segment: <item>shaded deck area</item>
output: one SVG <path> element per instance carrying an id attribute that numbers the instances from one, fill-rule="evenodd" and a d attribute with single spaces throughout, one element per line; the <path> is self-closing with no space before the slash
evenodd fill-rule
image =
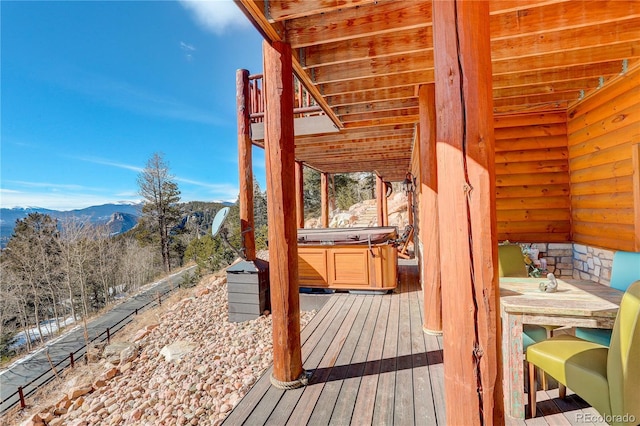
<path id="1" fill-rule="evenodd" d="M 444 370 L 441 338 L 425 334 L 422 330 L 423 316 L 422 293 L 418 283 L 417 266 L 409 261 L 402 261 L 399 270 L 400 283 L 394 294 L 378 295 L 335 293 L 302 331 L 302 355 L 304 368 L 313 374 L 307 387 L 285 391 L 274 388 L 269 381 L 271 370 L 267 371 L 229 415 L 223 425 L 446 425 L 444 394 Z M 557 389 L 538 392 L 539 417 L 522 421 L 507 419 L 506 424 L 583 424 L 592 424 L 597 413 L 574 394 L 563 401 L 557 398 Z"/>

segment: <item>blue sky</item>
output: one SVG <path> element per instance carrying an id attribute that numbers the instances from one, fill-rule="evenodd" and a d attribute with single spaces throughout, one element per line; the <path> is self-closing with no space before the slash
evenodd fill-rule
<path id="1" fill-rule="evenodd" d="M 181 190 L 183 201 L 236 200 L 238 192 L 237 147 L 235 101 L 235 70 L 246 67 L 251 73 L 262 72 L 261 37 L 231 1 L 48 1 L 42 2 L 1 0 L 0 5 L 1 27 L 0 207 L 33 206 L 66 210 L 113 202 L 138 200 L 136 178 L 154 152 L 162 152 Z M 264 190 L 264 156 L 262 150 L 254 148 L 254 173 Z"/>

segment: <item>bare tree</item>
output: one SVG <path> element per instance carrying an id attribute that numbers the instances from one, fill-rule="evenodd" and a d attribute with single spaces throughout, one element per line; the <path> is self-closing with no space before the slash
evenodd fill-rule
<path id="1" fill-rule="evenodd" d="M 56 221 L 49 216 L 38 213 L 31 213 L 25 218 L 17 221 L 13 236 L 8 243 L 4 253 L 8 266 L 15 276 L 23 285 L 21 291 L 25 305 L 30 305 L 33 311 L 35 324 L 38 329 L 40 340 L 44 343 L 41 325 L 41 316 L 43 309 L 44 294 L 56 281 L 54 275 L 60 273 L 57 269 L 59 254 L 57 240 L 59 238 Z"/>
<path id="2" fill-rule="evenodd" d="M 145 199 L 142 211 L 143 215 L 149 217 L 151 222 L 156 224 L 165 272 L 169 272 L 171 268 L 170 255 L 170 237 L 169 232 L 176 223 L 179 216 L 178 204 L 180 200 L 180 192 L 174 180 L 174 176 L 170 174 L 169 167 L 161 153 L 154 153 L 147 163 L 146 167 L 139 175 L 137 181 L 140 195 Z"/>

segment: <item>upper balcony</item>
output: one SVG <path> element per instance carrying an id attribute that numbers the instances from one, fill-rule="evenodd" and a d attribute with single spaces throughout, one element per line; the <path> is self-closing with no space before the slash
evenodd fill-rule
<path id="1" fill-rule="evenodd" d="M 339 132 L 338 128 L 324 112 L 322 108 L 315 100 L 310 93 L 294 75 L 294 131 L 296 136 L 312 135 L 317 134 Z M 263 80 L 263 74 L 255 74 L 249 76 L 249 114 L 251 125 L 251 136 L 253 141 L 258 145 L 262 146 L 264 142 L 264 114 L 265 110 L 264 99 L 262 94 Z"/>

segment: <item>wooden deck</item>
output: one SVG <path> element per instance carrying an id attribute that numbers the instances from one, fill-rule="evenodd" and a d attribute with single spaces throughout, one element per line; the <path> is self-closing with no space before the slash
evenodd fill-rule
<path id="1" fill-rule="evenodd" d="M 308 386 L 294 390 L 280 391 L 269 384 L 271 369 L 267 371 L 224 421 L 223 425 L 446 425 L 444 395 L 444 369 L 441 337 L 426 335 L 422 329 L 422 296 L 417 277 L 417 265 L 402 260 L 399 270 L 400 283 L 394 294 L 378 295 L 359 295 L 340 293 L 334 294 L 302 332 L 302 352 L 304 369 L 313 373 Z M 538 391 L 538 415 L 542 417 L 520 421 L 508 418 L 506 424 L 522 425 L 595 424 L 584 421 L 597 413 L 573 394 L 564 401 L 558 399 L 556 389 L 546 392 Z"/>

